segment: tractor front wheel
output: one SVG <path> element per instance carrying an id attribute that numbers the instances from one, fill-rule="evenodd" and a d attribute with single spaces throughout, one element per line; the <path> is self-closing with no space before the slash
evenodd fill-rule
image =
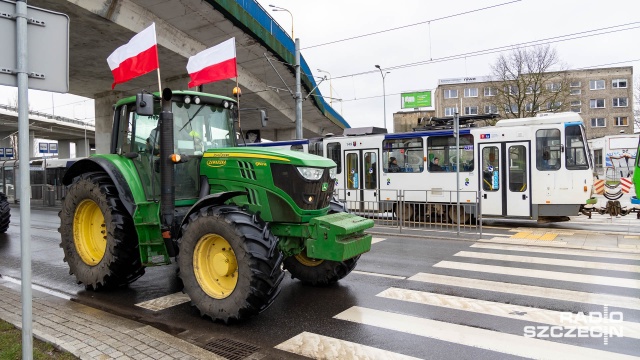
<path id="1" fill-rule="evenodd" d="M 75 178 L 69 188 L 59 213 L 60 221 L 61 247 L 65 253 L 64 261 L 68 263 L 71 274 L 75 274 L 79 283 L 83 283 L 89 289 L 96 290 L 121 286 L 131 283 L 144 274 L 144 268 L 141 263 L 135 226 L 131 217 L 118 197 L 114 183 L 107 174 L 100 172 L 94 172 L 81 175 Z"/>
<path id="2" fill-rule="evenodd" d="M 207 206 L 190 215 L 188 221 L 183 225 L 179 242 L 179 255 L 177 260 L 180 271 L 179 275 L 184 285 L 184 292 L 188 294 L 193 305 L 199 310 L 200 314 L 225 323 L 246 319 L 259 313 L 271 305 L 279 292 L 279 285 L 284 276 L 281 266 L 283 256 L 277 249 L 277 240 L 259 218 L 247 213 L 237 206 Z"/>
<path id="3" fill-rule="evenodd" d="M 296 278 L 306 284 L 314 286 L 326 286 L 335 283 L 349 274 L 356 266 L 359 256 L 343 261 L 335 261 L 316 259 L 310 258 L 306 256 L 306 248 L 300 253 L 286 258 L 283 263 L 283 267 L 290 272 L 292 278 Z M 349 212 L 342 202 L 331 199 L 329 214 L 344 212 Z"/>

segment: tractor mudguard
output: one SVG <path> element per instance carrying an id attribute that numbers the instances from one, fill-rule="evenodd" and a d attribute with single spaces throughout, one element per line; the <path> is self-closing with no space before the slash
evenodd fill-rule
<path id="1" fill-rule="evenodd" d="M 213 205 L 222 205 L 228 200 L 234 197 L 239 196 L 247 195 L 247 192 L 243 191 L 230 191 L 226 192 L 222 192 L 208 195 L 198 200 L 189 210 L 184 216 L 181 221 L 178 231 L 180 231 L 185 222 L 189 217 L 193 213 L 197 211 L 203 207 Z"/>
<path id="2" fill-rule="evenodd" d="M 107 173 L 113 181 L 118 193 L 118 195 L 124 206 L 130 215 L 133 216 L 136 208 L 136 204 L 130 187 L 127 180 L 119 169 L 114 164 L 114 163 L 104 158 L 98 157 L 92 157 L 77 161 L 67 170 L 62 180 L 63 184 L 66 186 L 70 185 L 75 177 L 88 172 L 103 171 Z"/>

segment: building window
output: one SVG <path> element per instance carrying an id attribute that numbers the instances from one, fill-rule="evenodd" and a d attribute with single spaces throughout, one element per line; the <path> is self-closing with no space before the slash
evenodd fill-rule
<path id="1" fill-rule="evenodd" d="M 570 95 L 580 95 L 581 93 L 581 89 L 577 88 L 579 89 L 570 89 Z"/>
<path id="2" fill-rule="evenodd" d="M 518 112 L 518 108 L 517 104 L 513 104 L 509 105 L 510 104 L 505 104 L 504 107 L 505 112 L 508 113 L 510 112 L 511 113 L 517 114 Z"/>
<path id="3" fill-rule="evenodd" d="M 625 79 L 613 79 L 612 82 L 612 88 L 627 88 L 627 80 Z"/>
<path id="4" fill-rule="evenodd" d="M 454 116 L 454 115 L 457 110 L 457 108 L 455 107 L 445 107 L 445 116 Z"/>
<path id="5" fill-rule="evenodd" d="M 571 101 L 570 105 L 573 106 L 581 106 L 581 101 L 579 100 L 574 100 L 576 101 Z"/>
<path id="6" fill-rule="evenodd" d="M 478 106 L 471 106 L 469 107 L 465 107 L 464 112 L 465 110 L 465 115 L 478 115 Z"/>
<path id="7" fill-rule="evenodd" d="M 628 126 L 628 117 L 624 116 L 626 117 L 614 117 L 614 125 L 617 126 Z"/>
<path id="8" fill-rule="evenodd" d="M 447 99 L 454 98 L 458 98 L 458 90 L 456 89 L 445 89 L 444 92 L 444 98 Z"/>
<path id="9" fill-rule="evenodd" d="M 591 127 L 605 127 L 606 125 L 606 123 L 605 118 L 591 118 Z"/>
<path id="10" fill-rule="evenodd" d="M 537 93 L 538 91 L 538 89 L 537 85 L 530 85 L 526 87 L 525 93 L 528 94 L 533 94 L 535 92 Z"/>
<path id="11" fill-rule="evenodd" d="M 484 96 L 496 96 L 497 94 L 497 88 L 493 87 L 485 87 L 484 90 Z"/>
<path id="12" fill-rule="evenodd" d="M 518 87 L 514 85 L 510 85 L 512 86 L 506 86 L 504 90 L 504 91 L 510 95 L 517 95 L 519 92 Z"/>
<path id="13" fill-rule="evenodd" d="M 548 102 L 547 105 L 547 109 L 551 111 L 558 111 L 560 110 L 562 106 L 562 102 Z"/>
<path id="14" fill-rule="evenodd" d="M 624 97 L 625 98 L 613 98 L 612 101 L 612 106 L 615 107 L 627 107 L 628 105 L 628 98 Z"/>
<path id="15" fill-rule="evenodd" d="M 495 105 L 485 105 L 484 110 L 485 114 L 496 114 L 498 113 L 497 106 Z"/>
<path id="16" fill-rule="evenodd" d="M 605 108 L 605 99 L 591 99 L 590 102 L 590 108 Z"/>
<path id="17" fill-rule="evenodd" d="M 581 113 L 581 107 L 579 106 L 575 107 L 577 106 L 572 106 L 571 109 L 571 111 L 577 113 Z"/>
<path id="18" fill-rule="evenodd" d="M 551 92 L 559 92 L 561 89 L 561 84 L 559 83 L 551 83 L 546 85 L 548 90 Z"/>
<path id="19" fill-rule="evenodd" d="M 589 85 L 590 83 L 590 90 L 598 90 L 605 89 L 605 81 L 603 80 L 590 80 Z"/>
<path id="20" fill-rule="evenodd" d="M 465 88 L 464 91 L 464 97 L 478 97 L 478 88 Z"/>
<path id="21" fill-rule="evenodd" d="M 579 81 L 574 81 L 570 82 L 570 87 L 581 87 L 581 82 Z"/>

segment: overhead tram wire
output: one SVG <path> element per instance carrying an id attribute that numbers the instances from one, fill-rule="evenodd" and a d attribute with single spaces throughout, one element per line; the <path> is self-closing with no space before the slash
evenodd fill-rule
<path id="1" fill-rule="evenodd" d="M 303 50 L 323 46 L 337 43 L 356 39 L 370 36 L 384 33 L 407 28 L 428 23 L 446 19 L 456 17 L 494 8 L 515 3 L 522 1 L 523 0 L 514 0 L 508 2 L 489 6 L 468 11 L 449 15 L 420 22 L 388 29 L 360 35 L 342 39 L 319 44 L 305 47 L 300 50 Z"/>
<path id="2" fill-rule="evenodd" d="M 456 60 L 466 57 L 480 56 L 500 52 L 511 48 L 520 47 L 527 47 L 561 42 L 602 35 L 640 28 L 640 22 L 634 22 L 625 24 L 590 30 L 569 34 L 535 40 L 492 48 L 474 51 L 466 53 L 451 55 L 439 58 L 394 66 L 385 67 L 386 70 L 394 70 L 418 66 L 441 62 Z M 334 80 L 342 78 L 351 77 L 376 73 L 378 71 L 366 71 L 356 73 L 341 75 L 333 77 Z M 598 31 L 617 28 L 637 24 L 637 26 L 592 34 L 588 34 Z"/>

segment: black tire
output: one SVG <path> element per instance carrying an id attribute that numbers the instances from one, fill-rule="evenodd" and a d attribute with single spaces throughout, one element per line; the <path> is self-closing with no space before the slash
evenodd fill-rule
<path id="1" fill-rule="evenodd" d="M 290 272 L 292 279 L 298 279 L 305 284 L 316 286 L 327 286 L 335 283 L 349 274 L 356 266 L 359 256 L 343 261 L 336 261 L 313 259 L 306 257 L 306 248 L 299 254 L 288 257 L 283 261 L 283 268 Z M 329 213 L 348 212 L 347 208 L 340 202 L 336 200 L 331 200 Z"/>
<path id="2" fill-rule="evenodd" d="M 10 206 L 6 196 L 4 193 L 0 193 L 0 233 L 4 233 L 8 230 L 10 221 Z"/>
<path id="3" fill-rule="evenodd" d="M 64 261 L 68 263 L 71 275 L 75 275 L 79 283 L 83 283 L 89 290 L 109 289 L 129 284 L 143 275 L 145 271 L 140 258 L 137 235 L 133 220 L 118 197 L 116 188 L 111 178 L 104 172 L 92 172 L 83 174 L 75 178 L 69 188 L 59 213 L 61 241 L 60 246 L 65 253 Z M 74 222 L 76 215 L 79 220 Z"/>
<path id="4" fill-rule="evenodd" d="M 177 262 L 180 269 L 179 275 L 184 285 L 183 291 L 190 296 L 191 302 L 200 312 L 201 316 L 207 316 L 216 321 L 227 323 L 247 319 L 263 311 L 271 305 L 279 293 L 279 286 L 284 276 L 281 266 L 283 256 L 277 248 L 277 239 L 257 216 L 253 216 L 236 206 L 225 205 L 221 206 L 207 206 L 190 215 L 188 220 L 182 227 Z"/>

